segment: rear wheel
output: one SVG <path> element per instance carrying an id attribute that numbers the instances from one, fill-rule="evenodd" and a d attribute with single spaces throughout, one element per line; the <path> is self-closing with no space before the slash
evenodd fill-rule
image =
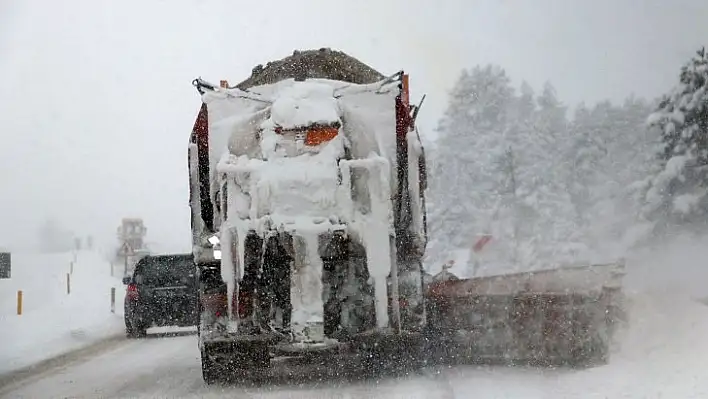
<path id="1" fill-rule="evenodd" d="M 140 322 L 135 320 L 131 321 L 126 320 L 126 334 L 128 338 L 141 338 L 147 336 L 147 331 L 146 333 L 147 327 Z"/>
<path id="2" fill-rule="evenodd" d="M 133 333 L 132 325 L 131 324 L 129 318 L 128 320 L 127 312 L 125 312 L 124 319 L 126 334 L 126 336 L 130 337 Z"/>

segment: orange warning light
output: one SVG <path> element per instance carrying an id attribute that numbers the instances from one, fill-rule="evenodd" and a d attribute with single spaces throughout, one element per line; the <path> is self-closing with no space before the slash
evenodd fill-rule
<path id="1" fill-rule="evenodd" d="M 338 128 L 334 127 L 320 127 L 308 129 L 305 139 L 305 145 L 310 146 L 316 146 L 329 141 L 335 138 L 338 134 Z"/>

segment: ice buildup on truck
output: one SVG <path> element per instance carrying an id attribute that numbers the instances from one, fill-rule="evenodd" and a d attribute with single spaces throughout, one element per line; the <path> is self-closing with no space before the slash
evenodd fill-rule
<path id="1" fill-rule="evenodd" d="M 387 77 L 342 52 L 324 49 L 297 51 L 285 59 L 254 68 L 252 76 L 231 88 L 225 80 L 216 85 L 197 78 L 193 83 L 201 95 L 202 104 L 188 144 L 193 250 L 202 277 L 200 339 L 203 362 L 209 370 L 222 357 L 248 351 L 250 358 L 266 359 L 265 352 L 307 350 L 356 345 L 373 336 L 420 334 L 425 325 L 422 258 L 426 244 L 425 211 L 425 163 L 419 136 L 414 124 L 416 106 L 409 104 L 408 75 L 401 71 Z M 230 342 L 229 350 L 215 342 Z"/>

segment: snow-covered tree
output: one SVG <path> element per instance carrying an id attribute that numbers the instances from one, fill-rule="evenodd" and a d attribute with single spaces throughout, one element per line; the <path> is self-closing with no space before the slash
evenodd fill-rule
<path id="1" fill-rule="evenodd" d="M 432 241 L 428 249 L 434 262 L 442 261 L 448 251 L 458 248 L 469 248 L 477 234 L 486 232 L 490 227 L 495 208 L 499 200 L 498 190 L 500 178 L 496 163 L 505 152 L 504 139 L 508 131 L 508 109 L 513 99 L 513 90 L 505 71 L 498 66 L 488 65 L 483 67 L 479 66 L 462 72 L 451 93 L 448 107 L 437 129 L 439 136 L 436 147 L 435 158 L 431 160 L 431 174 L 429 195 L 431 204 L 430 229 Z"/>
<path id="2" fill-rule="evenodd" d="M 551 266 L 576 249 L 574 227 L 568 221 L 573 211 L 561 172 L 563 168 L 561 155 L 567 135 L 566 108 L 557 100 L 553 86 L 546 84 L 541 96 L 537 99 L 528 83 L 522 84 L 519 96 L 515 96 L 505 72 L 500 67 L 486 66 L 463 72 L 451 96 L 450 104 L 441 122 L 431 176 L 431 234 L 433 241 L 429 249 L 434 261 L 441 261 L 437 256 L 458 248 L 470 248 L 478 234 L 492 234 L 497 250 L 493 260 L 487 258 L 484 267 L 489 273 L 512 269 L 521 270 Z"/>
<path id="3" fill-rule="evenodd" d="M 569 133 L 569 123 L 567 117 L 567 107 L 558 99 L 555 88 L 548 81 L 537 99 L 538 109 L 534 118 L 534 138 L 538 143 L 535 147 L 537 156 L 529 167 L 536 166 L 537 174 L 543 178 L 537 188 L 539 200 L 537 208 L 542 214 L 540 221 L 542 244 L 539 251 L 539 266 L 549 267 L 548 262 L 569 262 L 581 255 L 583 248 L 579 231 L 575 222 L 571 196 L 567 189 L 568 164 L 564 156 L 572 142 Z"/>
<path id="4" fill-rule="evenodd" d="M 644 199 L 645 203 L 644 215 L 657 224 L 659 231 L 665 230 L 669 227 L 679 225 L 686 228 L 704 228 L 708 220 L 708 165 L 708 55 L 703 48 L 692 59 L 681 68 L 679 83 L 661 102 L 656 112 L 651 115 L 648 121 L 650 126 L 660 129 L 663 146 L 660 156 L 658 171 L 647 183 Z"/>
<path id="5" fill-rule="evenodd" d="M 503 69 L 493 65 L 463 71 L 450 96 L 449 105 L 438 127 L 439 138 L 430 152 L 429 220 L 431 241 L 428 248 L 429 262 L 443 262 L 451 251 L 470 248 L 480 234 L 492 234 L 495 247 L 491 259 L 482 253 L 483 273 L 552 267 L 556 264 L 588 259 L 595 252 L 615 257 L 621 255 L 622 241 L 634 224 L 637 212 L 636 193 L 640 192 L 653 164 L 657 137 L 655 130 L 647 129 L 645 122 L 653 104 L 630 96 L 621 106 L 605 102 L 588 107 L 582 104 L 576 109 L 572 123 L 567 118 L 567 108 L 558 98 L 552 84 L 546 83 L 538 97 L 525 81 L 516 96 Z"/>
<path id="6" fill-rule="evenodd" d="M 652 140 L 644 122 L 652 108 L 645 102 L 630 96 L 621 107 L 606 101 L 589 108 L 582 104 L 576 109 L 575 116 L 570 129 L 571 144 L 565 157 L 567 164 L 567 186 L 575 211 L 575 220 L 578 231 L 582 232 L 584 242 L 595 252 L 606 253 L 610 252 L 608 245 L 614 245 L 616 251 L 621 251 L 621 240 L 634 221 L 636 212 L 636 202 L 632 199 L 634 183 L 646 176 L 651 154 Z"/>
<path id="7" fill-rule="evenodd" d="M 632 229 L 640 212 L 637 199 L 641 192 L 639 189 L 655 167 L 656 155 L 660 142 L 660 136 L 657 129 L 647 127 L 645 121 L 656 105 L 632 96 L 626 99 L 615 119 L 613 129 L 617 132 L 608 150 L 608 160 L 605 164 L 613 177 L 613 186 L 614 190 L 611 194 L 613 216 L 609 223 L 605 223 L 605 229 L 610 240 L 618 239 L 627 235 L 627 231 Z"/>

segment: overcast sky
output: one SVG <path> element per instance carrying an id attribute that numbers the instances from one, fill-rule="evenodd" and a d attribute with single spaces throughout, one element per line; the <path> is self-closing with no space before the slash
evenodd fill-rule
<path id="1" fill-rule="evenodd" d="M 246 77 L 254 65 L 291 54 L 294 48 L 339 48 L 387 74 L 404 68 L 411 74 L 412 96 L 429 95 L 420 117 L 423 129 L 431 130 L 445 106 L 446 95 L 461 68 L 481 63 L 499 63 L 517 83 L 524 79 L 537 88 L 550 79 L 564 103 L 610 99 L 619 101 L 631 93 L 654 98 L 674 86 L 680 66 L 703 44 L 708 44 L 708 0 L 438 0 L 299 0 L 243 1 L 223 0 L 82 0 L 0 0 L 0 128 L 2 155 L 0 159 L 0 245 L 13 248 L 34 241 L 39 222 L 50 215 L 81 235 L 92 234 L 111 243 L 122 216 L 144 217 L 150 240 L 166 251 L 189 251 L 190 243 L 186 151 L 188 138 L 200 101 L 190 82 L 199 75 L 212 82 L 224 78 L 235 84 Z"/>

